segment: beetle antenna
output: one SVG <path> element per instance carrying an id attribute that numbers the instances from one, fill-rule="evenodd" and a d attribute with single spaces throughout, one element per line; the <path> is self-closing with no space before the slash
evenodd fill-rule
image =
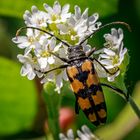
<path id="1" fill-rule="evenodd" d="M 117 21 L 116 22 L 112 22 L 104 25 L 102 26 L 94 32 L 92 33 L 79 43 L 79 45 L 83 44 L 84 42 L 92 36 L 93 36 L 99 31 L 104 28 L 108 26 L 120 24 L 126 26 L 129 31 L 131 32 L 131 28 L 130 25 L 125 22 Z"/>
<path id="2" fill-rule="evenodd" d="M 16 33 L 16 38 L 22 30 L 30 28 L 28 29 L 34 29 L 45 33 L 51 36 L 51 37 L 55 37 L 57 40 L 61 42 L 68 47 L 70 47 L 70 45 L 64 41 L 63 41 L 59 38 L 49 32 L 39 28 L 35 27 L 25 26 L 26 27 L 22 27 L 18 29 Z"/>

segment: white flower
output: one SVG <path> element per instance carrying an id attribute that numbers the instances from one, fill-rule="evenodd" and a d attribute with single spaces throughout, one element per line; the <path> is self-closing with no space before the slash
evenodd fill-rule
<path id="1" fill-rule="evenodd" d="M 63 88 L 63 83 L 64 81 L 68 81 L 67 74 L 66 75 L 66 70 L 65 69 L 63 70 L 56 70 L 52 72 L 48 73 L 50 74 L 45 75 L 45 76 L 41 81 L 41 83 L 51 82 L 49 81 L 53 82 L 57 83 L 56 84 L 55 92 L 56 90 L 59 94 L 60 93 L 62 86 Z"/>
<path id="2" fill-rule="evenodd" d="M 57 69 L 59 70 L 56 70 L 52 72 L 49 72 L 51 73 L 44 75 L 46 76 L 42 79 L 41 83 L 45 83 L 51 81 L 55 82 L 56 84 L 56 86 L 55 91 L 57 91 L 59 94 L 60 92 L 60 91 L 63 86 L 64 81 L 68 81 L 68 78 L 66 73 L 66 69 L 61 69 L 63 70 Z M 66 57 L 67 54 L 65 53 L 67 53 L 66 48 L 63 48 L 61 43 L 60 45 L 59 43 L 58 47 L 54 48 L 57 50 L 57 54 L 62 57 L 64 57 L 62 58 Z M 65 63 L 58 58 L 55 57 L 55 61 L 54 65 L 50 66 L 50 70 L 51 69 L 61 66 L 59 65 L 64 65 Z M 60 48 L 59 49 L 59 50 L 56 49 Z"/>
<path id="3" fill-rule="evenodd" d="M 83 131 L 78 130 L 77 133 L 78 135 L 80 140 L 99 140 L 90 130 L 86 125 L 83 125 L 81 129 Z"/>
<path id="4" fill-rule="evenodd" d="M 97 30 L 97 28 L 98 30 L 101 25 L 101 22 L 97 22 L 97 21 L 99 17 L 98 13 L 94 13 L 93 15 L 88 18 L 87 27 L 88 25 L 88 30 L 89 30 L 88 34 L 90 34 Z"/>
<path id="5" fill-rule="evenodd" d="M 99 17 L 98 13 L 94 13 L 92 16 L 88 17 L 88 7 L 81 15 L 81 10 L 79 6 L 75 6 L 75 14 L 71 16 L 73 16 L 73 17 L 76 22 L 77 25 L 78 23 L 77 28 L 80 28 L 77 30 L 82 30 L 86 33 L 84 34 L 85 36 L 90 34 L 97 30 L 101 24 L 101 22 L 97 22 L 97 21 Z"/>
<path id="6" fill-rule="evenodd" d="M 107 48 L 104 48 L 100 50 L 99 51 L 99 56 L 98 60 L 105 68 L 111 72 L 111 73 L 116 72 L 116 73 L 111 75 L 111 74 L 106 73 L 104 69 L 100 66 L 95 63 L 96 68 L 99 76 L 102 77 L 107 77 L 108 81 L 114 81 L 115 77 L 116 77 L 120 74 L 121 68 L 122 67 L 120 67 L 124 59 L 125 55 L 127 51 L 127 49 L 125 48 L 123 48 L 123 33 L 122 29 L 119 29 L 117 30 L 113 28 L 111 31 L 111 34 L 105 34 L 104 36 L 106 41 L 105 46 Z"/>
<path id="7" fill-rule="evenodd" d="M 35 60 L 33 59 L 31 54 L 25 55 L 21 55 L 20 53 L 17 57 L 22 64 L 23 62 L 23 65 L 20 72 L 22 76 L 26 76 L 27 74 L 28 79 L 31 80 L 35 78 L 36 74 L 35 68 L 36 69 L 38 69 L 38 67 Z"/>
<path id="8" fill-rule="evenodd" d="M 70 40 L 74 41 L 78 39 L 78 42 L 77 43 L 84 39 L 86 36 L 92 33 L 96 30 L 98 29 L 101 24 L 100 22 L 96 22 L 98 18 L 98 14 L 96 13 L 89 17 L 88 16 L 88 9 L 86 9 L 81 15 L 81 11 L 80 7 L 76 6 L 75 7 L 75 14 L 72 14 L 70 18 L 68 19 L 66 24 L 58 24 L 57 26 L 60 30 L 60 34 L 67 34 L 71 36 Z"/>
<path id="9" fill-rule="evenodd" d="M 17 46 L 22 49 L 25 49 L 25 53 L 27 54 L 30 53 L 31 50 L 37 46 L 39 46 L 40 45 L 38 40 L 39 34 L 34 31 L 31 29 L 27 29 L 27 31 L 26 36 L 18 36 L 12 39 L 12 41 L 17 44 L 19 44 Z"/>
<path id="10" fill-rule="evenodd" d="M 55 80 L 56 78 L 55 82 L 56 80 L 56 87 L 55 92 L 56 90 L 59 94 L 60 92 L 60 90 L 63 86 L 63 79 L 64 81 L 68 81 L 68 80 L 66 72 L 66 69 L 65 69 L 62 71 L 58 74 L 57 73 Z"/>
<path id="11" fill-rule="evenodd" d="M 25 24 L 28 26 L 41 27 L 47 27 L 47 21 L 46 23 L 47 19 L 47 13 L 44 12 L 39 10 L 38 9 L 36 6 L 32 6 L 31 10 L 32 12 L 31 14 L 30 11 L 26 10 L 23 16 L 24 20 L 25 20 Z"/>
<path id="12" fill-rule="evenodd" d="M 81 140 L 98 140 L 100 139 L 96 137 L 90 130 L 86 125 L 83 125 L 81 128 L 82 131 L 78 130 L 77 131 L 78 138 L 74 138 L 74 135 L 72 129 L 69 129 L 67 132 L 67 136 L 63 135 L 65 134 L 60 133 L 59 136 L 60 140 L 76 140 L 74 139 Z"/>
<path id="13" fill-rule="evenodd" d="M 66 22 L 66 21 L 70 16 L 71 14 L 69 12 L 69 6 L 70 8 L 69 4 L 64 5 L 61 9 L 61 6 L 57 0 L 56 2 L 54 2 L 53 8 L 46 4 L 44 4 L 44 7 L 47 12 L 47 21 L 49 24 L 53 23 L 57 23 Z"/>
<path id="14" fill-rule="evenodd" d="M 53 64 L 55 61 L 54 56 L 51 55 L 50 52 L 53 52 L 56 45 L 56 41 L 55 38 L 53 38 L 49 40 L 48 39 L 44 39 L 42 45 L 39 46 L 35 48 L 35 54 L 37 57 L 37 59 L 41 69 L 45 69 L 47 66 L 47 64 Z"/>
<path id="15" fill-rule="evenodd" d="M 123 30 L 119 28 L 117 31 L 115 28 L 112 28 L 111 30 L 111 34 L 109 34 L 109 33 L 104 35 L 104 37 L 106 41 L 106 43 L 104 43 L 104 46 L 108 48 L 109 48 L 113 49 L 111 50 L 118 49 L 120 45 L 122 42 L 124 35 L 123 34 Z"/>
<path id="16" fill-rule="evenodd" d="M 74 140 L 74 135 L 72 129 L 69 129 L 67 132 L 67 136 L 63 135 L 65 134 L 60 133 L 59 136 L 60 140 Z"/>

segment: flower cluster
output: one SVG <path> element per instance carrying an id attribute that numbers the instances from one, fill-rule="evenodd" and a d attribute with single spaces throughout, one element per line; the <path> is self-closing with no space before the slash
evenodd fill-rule
<path id="1" fill-rule="evenodd" d="M 106 73 L 104 69 L 99 65 L 95 65 L 99 76 L 100 77 L 104 78 L 107 77 L 108 81 L 114 81 L 116 76 L 117 77 L 120 74 L 121 70 L 121 65 L 127 51 L 127 49 L 125 48 L 123 48 L 123 30 L 119 28 L 118 30 L 117 30 L 113 28 L 111 30 L 111 34 L 105 34 L 104 37 L 106 41 L 104 44 L 104 48 L 96 52 L 97 53 L 99 53 L 98 61 L 111 73 L 115 73 L 113 74 Z"/>
<path id="2" fill-rule="evenodd" d="M 74 135 L 72 130 L 70 128 L 67 132 L 67 136 L 63 135 L 65 134 L 60 133 L 59 138 L 60 136 L 60 140 L 76 140 L 74 139 L 79 140 L 99 140 L 99 138 L 92 133 L 89 128 L 85 125 L 84 124 L 81 128 L 81 130 L 77 130 L 77 132 L 78 138 L 74 138 Z"/>
<path id="3" fill-rule="evenodd" d="M 39 30 L 31 28 L 27 28 L 26 35 L 22 36 L 23 35 L 19 36 L 19 35 L 12 39 L 14 43 L 16 43 L 19 48 L 24 50 L 24 54 L 20 54 L 17 56 L 19 60 L 23 65 L 21 69 L 21 75 L 26 76 L 31 80 L 35 78 L 35 76 L 42 78 L 41 82 L 44 83 L 51 81 L 56 83 L 56 91 L 60 92 L 61 87 L 63 86 L 63 82 L 68 80 L 65 69 L 59 69 L 52 71 L 47 74 L 47 70 L 53 69 L 62 65 L 66 63 L 62 61 L 57 57 L 53 54 L 56 54 L 64 58 L 67 58 L 67 48 L 64 43 L 57 40 L 58 38 L 66 42 L 67 44 L 76 45 L 89 35 L 99 29 L 101 25 L 101 22 L 97 22 L 99 15 L 96 13 L 88 17 L 88 8 L 82 14 L 80 7 L 75 6 L 75 13 L 73 14 L 69 12 L 70 5 L 68 3 L 62 7 L 57 0 L 52 7 L 44 3 L 44 11 L 40 11 L 36 6 L 32 6 L 31 11 L 26 10 L 23 16 L 25 23 L 27 27 L 31 27 L 38 28 L 47 32 L 51 33 L 53 36 Z M 124 56 L 127 50 L 123 48 L 123 43 L 122 41 L 123 37 L 123 33 L 121 29 L 117 30 L 113 29 L 112 30 L 111 34 L 107 34 L 104 36 L 106 41 L 105 48 L 99 51 L 99 56 L 98 60 L 109 70 L 113 71 L 120 66 L 124 58 Z M 101 77 L 107 78 L 110 81 L 114 80 L 115 77 L 119 75 L 120 71 L 118 71 L 113 75 L 108 75 L 97 63 L 97 71 Z M 82 44 L 83 48 L 83 51 L 87 52 L 91 49 L 90 45 L 86 41 Z"/>

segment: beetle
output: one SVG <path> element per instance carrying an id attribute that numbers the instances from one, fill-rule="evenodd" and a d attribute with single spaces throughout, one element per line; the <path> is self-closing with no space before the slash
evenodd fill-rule
<path id="1" fill-rule="evenodd" d="M 127 95 L 120 89 L 110 85 L 104 83 L 100 83 L 100 81 L 96 71 L 94 67 L 94 61 L 95 61 L 101 65 L 107 73 L 111 74 L 115 74 L 117 71 L 113 73 L 112 73 L 105 68 L 96 58 L 92 58 L 91 56 L 96 50 L 97 49 L 93 48 L 87 53 L 84 52 L 82 46 L 83 43 L 101 29 L 106 27 L 107 26 L 117 24 L 121 24 L 127 26 L 128 29 L 130 29 L 129 25 L 127 23 L 118 21 L 117 22 L 113 22 L 102 26 L 94 32 L 89 35 L 78 44 L 79 45 L 72 46 L 66 42 L 60 39 L 54 35 L 49 32 L 46 31 L 39 28 L 33 27 L 28 27 L 28 26 L 20 28 L 17 32 L 16 36 L 18 36 L 19 32 L 23 29 L 31 28 L 45 33 L 50 35 L 51 37 L 55 37 L 58 41 L 62 42 L 64 45 L 68 47 L 68 59 L 60 57 L 59 55 L 51 52 L 50 53 L 58 58 L 67 64 L 54 68 L 43 73 L 46 74 L 54 70 L 66 68 L 67 75 L 69 79 L 71 88 L 74 93 L 76 98 L 75 107 L 75 111 L 78 115 L 80 109 L 83 111 L 86 116 L 90 121 L 92 123 L 96 126 L 100 125 L 105 123 L 107 118 L 107 110 L 104 96 L 102 88 L 102 86 L 105 86 L 112 89 L 121 94 L 127 99 Z"/>

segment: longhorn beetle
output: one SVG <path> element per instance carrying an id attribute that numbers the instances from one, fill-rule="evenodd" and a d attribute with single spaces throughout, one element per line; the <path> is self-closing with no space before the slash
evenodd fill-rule
<path id="1" fill-rule="evenodd" d="M 60 65 L 60 66 L 45 72 L 43 73 L 45 74 L 58 69 L 66 68 L 67 75 L 69 79 L 72 91 L 74 92 L 76 98 L 75 107 L 75 111 L 78 115 L 79 109 L 83 109 L 82 110 L 88 119 L 96 126 L 100 125 L 105 123 L 107 118 L 107 111 L 104 97 L 103 93 L 102 86 L 105 86 L 112 89 L 120 94 L 127 100 L 127 95 L 120 89 L 110 85 L 108 85 L 104 83 L 100 83 L 98 76 L 94 67 L 94 61 L 95 61 L 100 64 L 107 73 L 111 74 L 115 74 L 117 71 L 117 69 L 115 73 L 112 73 L 103 66 L 97 59 L 89 57 L 96 51 L 94 47 L 90 52 L 86 53 L 83 51 L 82 44 L 83 43 L 101 29 L 107 26 L 113 25 L 116 24 L 120 24 L 125 25 L 130 31 L 130 28 L 128 24 L 124 22 L 116 21 L 118 22 L 113 22 L 105 25 L 96 30 L 94 33 L 92 33 L 80 42 L 78 45 L 72 46 L 66 42 L 60 39 L 54 35 L 46 31 L 39 28 L 33 27 L 23 27 L 18 30 L 16 36 L 18 36 L 19 32 L 23 29 L 31 28 L 45 33 L 50 35 L 51 37 L 55 37 L 58 41 L 62 42 L 64 45 L 68 47 L 68 59 L 64 58 L 62 58 L 57 54 L 50 52 L 53 55 L 68 64 L 62 65 Z"/>

